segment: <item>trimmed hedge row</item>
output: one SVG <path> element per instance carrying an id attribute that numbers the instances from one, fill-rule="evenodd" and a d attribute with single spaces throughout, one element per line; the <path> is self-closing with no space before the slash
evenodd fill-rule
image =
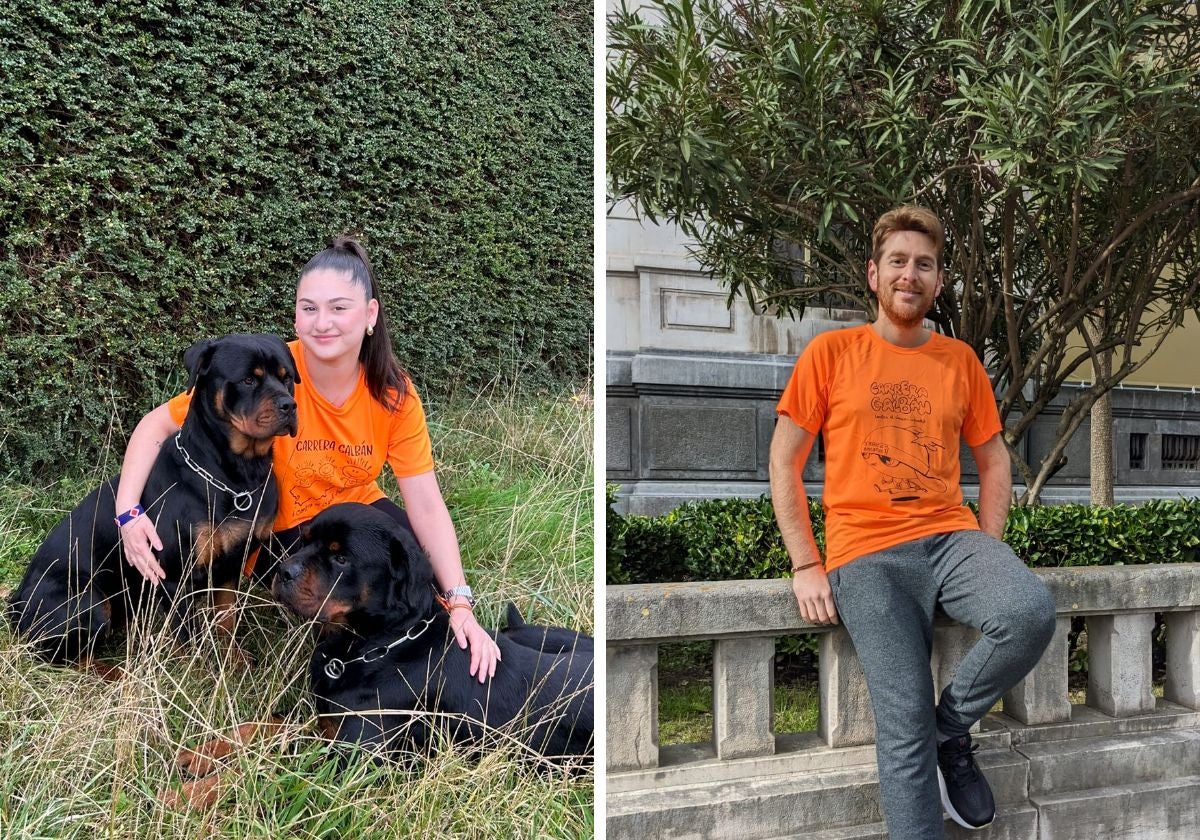
<path id="1" fill-rule="evenodd" d="M 747 579 L 787 576 L 790 565 L 778 529 L 770 498 L 728 499 L 688 503 L 661 517 L 624 517 L 614 512 L 612 487 L 608 491 L 607 554 L 606 575 L 609 584 L 669 581 Z M 1154 500 L 1138 506 L 1120 505 L 1108 508 L 1073 505 L 1015 507 L 1009 512 L 1004 539 L 1029 566 L 1050 567 L 1180 562 L 1194 562 L 1200 559 L 1200 499 Z M 819 498 L 808 499 L 818 546 L 824 549 L 823 516 Z"/>
<path id="2" fill-rule="evenodd" d="M 0 454 L 4 472 L 23 474 L 93 465 L 107 428 L 125 435 L 138 417 L 180 385 L 182 350 L 198 338 L 234 331 L 272 331 L 291 337 L 293 287 L 299 267 L 338 231 L 365 236 L 392 322 L 397 351 L 423 392 L 445 398 L 498 378 L 540 390 L 580 384 L 589 374 L 592 323 L 592 11 L 568 0 L 491 0 L 463 5 L 430 0 L 366 0 L 224 4 L 199 1 L 126 3 L 115 0 L 16 0 L 0 18 Z"/>

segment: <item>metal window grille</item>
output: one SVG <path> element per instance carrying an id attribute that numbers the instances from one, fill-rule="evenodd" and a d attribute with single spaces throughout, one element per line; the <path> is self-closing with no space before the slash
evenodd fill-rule
<path id="1" fill-rule="evenodd" d="M 1132 433 L 1129 437 L 1129 453 L 1130 469 L 1134 469 L 1141 470 L 1146 468 L 1146 452 L 1148 435 L 1145 433 Z"/>
<path id="2" fill-rule="evenodd" d="M 1162 435 L 1162 465 L 1164 470 L 1195 470 L 1200 469 L 1200 436 L 1192 435 Z"/>

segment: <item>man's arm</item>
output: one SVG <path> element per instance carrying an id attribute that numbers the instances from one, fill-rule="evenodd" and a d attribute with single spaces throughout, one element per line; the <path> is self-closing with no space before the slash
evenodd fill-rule
<path id="1" fill-rule="evenodd" d="M 815 439 L 814 435 L 797 425 L 787 416 L 781 415 L 777 421 L 771 445 L 769 466 L 772 501 L 784 543 L 793 566 L 793 588 L 801 615 L 807 621 L 821 623 L 837 623 L 837 614 L 828 580 L 813 535 L 806 494 L 802 478 L 802 471 Z"/>
<path id="2" fill-rule="evenodd" d="M 987 441 L 971 449 L 979 471 L 979 523 L 982 530 L 997 539 L 1002 539 L 1005 523 L 1012 499 L 1011 460 L 1000 432 Z"/>

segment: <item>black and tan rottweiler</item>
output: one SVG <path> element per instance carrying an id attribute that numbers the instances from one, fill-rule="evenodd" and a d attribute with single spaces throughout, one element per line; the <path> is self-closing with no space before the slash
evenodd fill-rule
<path id="1" fill-rule="evenodd" d="M 167 576 L 158 587 L 152 587 L 123 559 L 113 505 L 118 478 L 105 482 L 59 522 L 31 560 L 23 580 L 10 599 L 7 614 L 16 634 L 50 662 L 92 667 L 97 645 L 114 631 L 125 627 L 135 612 L 152 606 L 170 606 L 175 638 L 184 643 L 194 629 L 196 592 L 211 590 L 218 609 L 230 605 L 250 543 L 269 538 L 277 507 L 277 488 L 271 469 L 271 447 L 275 435 L 296 434 L 295 363 L 286 345 L 275 335 L 235 335 L 194 343 L 184 354 L 192 398 L 187 417 L 178 435 L 165 441 L 148 477 L 142 500 L 164 546 L 157 557 Z M 116 672 L 95 665 L 105 677 Z"/>
<path id="2" fill-rule="evenodd" d="M 509 627 L 495 635 L 502 654 L 494 678 L 483 684 L 469 675 L 469 653 L 457 646 L 448 615 L 436 599 L 430 562 L 410 533 L 385 513 L 365 504 L 345 503 L 327 508 L 302 529 L 303 547 L 280 563 L 271 589 L 287 608 L 321 627 L 310 663 L 310 690 L 325 738 L 394 751 L 424 751 L 437 734 L 473 749 L 514 741 L 530 751 L 557 763 L 586 766 L 593 756 L 593 639 L 569 629 L 525 624 L 510 605 Z M 180 752 L 177 765 L 188 775 L 204 777 L 164 794 L 167 804 L 207 805 L 215 800 L 221 783 L 214 760 L 225 757 L 240 743 L 282 726 L 278 717 L 269 723 L 241 725 L 232 734 Z"/>
<path id="3" fill-rule="evenodd" d="M 587 756 L 593 751 L 593 659 L 590 639 L 556 628 L 545 646 L 537 642 L 540 628 L 523 626 L 524 640 L 503 632 L 496 635 L 501 654 L 494 678 L 483 684 L 469 675 L 469 652 L 459 647 L 449 626 L 449 615 L 435 599 L 433 571 L 424 552 L 409 533 L 385 513 L 366 505 L 349 503 L 332 506 L 314 518 L 304 531 L 304 545 L 280 565 L 272 587 L 274 595 L 292 611 L 323 626 L 310 663 L 310 687 L 317 713 L 326 721 L 327 735 L 338 740 L 419 751 L 428 744 L 435 728 L 442 728 L 456 744 L 485 745 L 491 731 L 508 728 L 508 735 L 546 757 Z M 577 641 L 567 649 L 563 636 Z"/>

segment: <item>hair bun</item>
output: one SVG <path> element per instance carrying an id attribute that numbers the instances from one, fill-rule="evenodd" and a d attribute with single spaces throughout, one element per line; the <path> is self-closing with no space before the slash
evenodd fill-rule
<path id="1" fill-rule="evenodd" d="M 348 254 L 369 265 L 365 247 L 361 240 L 350 234 L 342 234 L 335 235 L 327 249 L 341 253 Z"/>

